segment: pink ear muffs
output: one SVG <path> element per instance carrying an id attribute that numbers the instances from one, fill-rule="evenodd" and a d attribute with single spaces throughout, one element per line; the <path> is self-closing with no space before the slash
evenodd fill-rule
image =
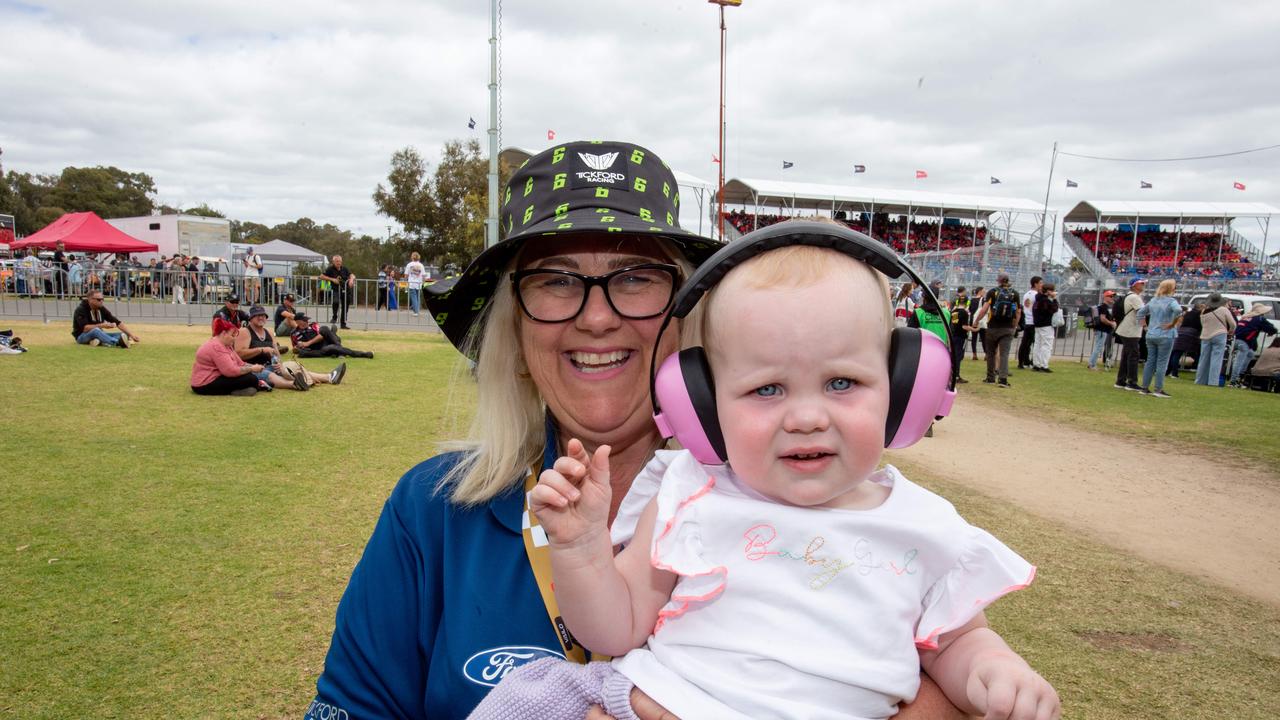
<path id="1" fill-rule="evenodd" d="M 703 464 L 725 464 L 727 458 L 716 406 L 714 384 L 704 351 L 701 347 L 692 347 L 668 356 L 656 372 L 653 388 L 659 409 L 653 417 L 663 437 L 674 437 Z"/>
<path id="2" fill-rule="evenodd" d="M 830 224 L 791 221 L 754 231 L 724 246 L 705 262 L 678 291 L 659 331 L 659 338 L 673 319 L 686 317 L 698 300 L 720 281 L 732 268 L 757 255 L 779 247 L 800 244 L 834 249 L 857 259 L 893 279 L 905 275 L 922 288 L 927 298 L 937 304 L 931 290 L 913 269 L 884 244 L 858 232 Z M 949 344 L 930 332 L 914 328 L 897 328 L 892 332 L 888 361 L 891 400 L 885 426 L 885 448 L 905 448 L 922 438 L 932 422 L 949 414 L 956 394 L 951 384 L 952 362 Z M 703 464 L 724 464 L 727 456 L 716 409 L 713 378 L 702 347 L 692 347 L 669 356 L 658 366 L 656 342 L 650 379 L 655 422 L 664 437 L 674 437 Z"/>

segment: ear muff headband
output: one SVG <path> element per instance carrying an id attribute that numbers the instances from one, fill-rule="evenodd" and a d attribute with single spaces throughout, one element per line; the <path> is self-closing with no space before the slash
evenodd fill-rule
<path id="1" fill-rule="evenodd" d="M 658 362 L 659 341 L 673 318 L 685 318 L 701 298 L 733 269 L 753 257 L 781 247 L 804 245 L 831 249 L 859 260 L 893 280 L 905 275 L 921 288 L 926 297 L 939 306 L 938 299 L 917 272 L 885 244 L 852 229 L 827 223 L 796 221 L 789 221 L 752 232 L 724 246 L 699 267 L 679 290 L 661 326 L 652 351 L 650 370 L 650 395 L 655 415 L 660 412 L 654 385 Z M 951 347 L 951 327 L 946 322 L 947 347 Z M 954 390 L 954 383 L 948 379 L 948 390 Z"/>

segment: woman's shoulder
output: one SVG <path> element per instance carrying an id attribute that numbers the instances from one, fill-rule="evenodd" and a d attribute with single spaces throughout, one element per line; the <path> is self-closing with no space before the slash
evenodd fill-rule
<path id="1" fill-rule="evenodd" d="M 387 501 L 402 517 L 427 513 L 441 512 L 452 504 L 447 491 L 441 488 L 441 481 L 464 457 L 462 450 L 438 454 L 419 463 L 408 470 L 400 478 Z"/>

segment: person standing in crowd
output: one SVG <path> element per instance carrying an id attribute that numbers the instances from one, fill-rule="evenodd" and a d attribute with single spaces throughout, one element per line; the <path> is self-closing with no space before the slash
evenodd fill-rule
<path id="1" fill-rule="evenodd" d="M 248 297 L 251 304 L 261 303 L 261 277 L 263 269 L 263 264 L 261 259 L 250 246 L 242 259 L 242 263 L 244 271 L 245 293 Z"/>
<path id="2" fill-rule="evenodd" d="M 1115 291 L 1108 289 L 1103 292 L 1102 301 L 1094 307 L 1095 324 L 1093 328 L 1094 334 L 1094 345 L 1088 363 L 1088 369 L 1094 371 L 1099 370 L 1097 363 L 1100 357 L 1106 365 L 1106 349 L 1111 340 L 1117 324 L 1113 318 L 1112 309 L 1116 296 Z"/>
<path id="3" fill-rule="evenodd" d="M 320 277 L 332 284 L 332 305 L 330 325 L 339 324 L 341 329 L 350 329 L 347 323 L 347 313 L 354 290 L 356 278 L 349 268 L 344 267 L 342 255 L 334 255 L 330 265 L 325 269 Z"/>
<path id="4" fill-rule="evenodd" d="M 986 354 L 986 329 L 984 320 L 982 325 L 972 321 L 972 329 L 970 339 L 973 361 L 978 359 L 977 350 L 980 344 Z M 969 298 L 967 309 L 971 320 L 976 317 L 977 311 L 983 301 L 983 296 L 984 287 L 975 285 Z"/>
<path id="5" fill-rule="evenodd" d="M 290 337 L 296 328 L 294 321 L 296 311 L 295 307 L 296 299 L 292 293 L 287 293 L 281 297 L 281 303 L 276 309 L 274 314 L 273 323 L 276 337 Z"/>
<path id="6" fill-rule="evenodd" d="M 267 385 L 261 382 L 256 375 L 264 370 L 263 365 L 244 363 L 236 353 L 233 346 L 241 328 L 223 317 L 214 317 L 212 324 L 212 337 L 198 348 L 190 377 L 190 385 L 193 392 L 202 395 L 255 395 L 260 386 L 267 390 Z"/>
<path id="7" fill-rule="evenodd" d="M 104 305 L 104 294 L 99 288 L 90 291 L 73 312 L 72 334 L 78 344 L 96 346 L 128 348 L 130 342 L 138 342 L 139 338 L 128 329 L 126 325 L 113 315 Z M 110 333 L 106 330 L 118 330 L 118 333 Z"/>
<path id="8" fill-rule="evenodd" d="M 1233 334 L 1237 323 L 1231 311 L 1226 307 L 1227 302 L 1219 292 L 1213 292 L 1208 297 L 1201 315 L 1200 354 L 1198 361 L 1195 384 L 1219 386 L 1223 359 L 1227 338 Z"/>
<path id="9" fill-rule="evenodd" d="M 344 346 L 339 336 L 330 328 L 315 323 L 304 313 L 295 313 L 295 329 L 291 336 L 292 345 L 296 356 L 300 358 L 331 357 L 346 356 L 373 359 L 374 353 L 370 351 L 357 351 Z"/>
<path id="10" fill-rule="evenodd" d="M 375 308 L 375 312 L 380 310 L 387 306 L 388 282 L 388 272 L 391 265 L 380 266 L 377 278 L 377 298 Z"/>
<path id="11" fill-rule="evenodd" d="M 1142 294 L 1145 290 L 1146 282 L 1142 277 L 1133 277 L 1130 282 L 1130 290 L 1121 303 L 1118 321 L 1115 334 L 1122 346 L 1117 364 L 1118 371 L 1114 388 L 1139 391 L 1137 370 L 1140 352 L 1139 343 L 1142 332 L 1137 313 L 1143 306 Z"/>
<path id="12" fill-rule="evenodd" d="M 961 377 L 961 367 L 965 354 L 966 341 L 970 338 L 971 325 L 970 300 L 964 287 L 958 287 L 956 293 L 950 313 L 951 333 L 951 344 L 954 384 L 966 384 L 968 381 Z"/>
<path id="13" fill-rule="evenodd" d="M 239 308 L 240 302 L 240 297 L 235 294 L 230 294 L 225 299 L 224 306 L 215 311 L 213 315 L 214 319 L 221 318 L 236 325 L 238 327 L 242 327 L 248 323 L 249 319 L 249 315 Z"/>
<path id="14" fill-rule="evenodd" d="M 1003 273 L 998 276 L 998 286 L 989 291 L 977 314 L 976 321 L 981 322 L 987 318 L 986 345 L 986 376 L 983 383 L 997 383 L 997 374 L 999 387 L 1009 388 L 1010 384 L 1008 380 L 1009 358 L 1013 336 L 1021 321 L 1021 306 L 1018 294 L 1012 287 L 1010 277 Z"/>
<path id="15" fill-rule="evenodd" d="M 542 568 L 550 549 L 532 542 L 532 529 L 521 529 L 528 484 L 565 452 L 569 438 L 579 438 L 589 451 L 609 445 L 612 494 L 608 523 L 638 476 L 664 442 L 653 420 L 648 385 L 651 356 L 665 357 L 679 348 L 678 333 L 657 334 L 680 281 L 716 249 L 717 243 L 679 228 L 675 176 L 654 152 L 625 142 L 561 142 L 530 158 L 508 181 L 507 188 L 532 188 L 529 204 L 516 211 L 510 202 L 501 219 L 508 236 L 474 259 L 446 294 L 428 294 L 427 305 L 447 340 L 475 365 L 470 373 L 478 399 L 468 439 L 407 471 L 392 491 L 338 606 L 332 640 L 306 718 L 465 718 L 502 674 L 542 657 L 586 657 L 581 648 L 554 626 L 543 599 L 554 597 Z M 615 188 L 604 198 L 593 184 L 553 186 L 553 177 L 579 154 L 618 153 L 618 177 L 601 176 Z M 899 720 L 955 720 L 961 716 L 926 677 L 914 702 L 899 713 Z M 635 693 L 631 706 L 642 720 L 671 717 L 649 699 Z M 656 233 L 639 213 L 673 220 Z M 598 208 L 608 208 L 612 232 L 601 232 Z M 537 279 L 559 276 L 558 295 Z M 489 672 L 487 682 L 476 682 L 477 670 Z M 647 292 L 626 291 L 636 280 Z"/>
<path id="16" fill-rule="evenodd" d="M 65 244 L 61 241 L 57 241 L 53 259 L 53 291 L 60 300 L 66 295 L 69 282 L 68 277 L 68 263 L 65 251 Z"/>
<path id="17" fill-rule="evenodd" d="M 1261 303 L 1254 303 L 1248 312 L 1241 316 L 1234 333 L 1234 356 L 1230 377 L 1230 386 L 1235 387 L 1243 387 L 1240 380 L 1256 353 L 1258 339 L 1260 334 L 1277 335 L 1277 328 L 1265 318 L 1272 310 L 1271 306 Z"/>
<path id="18" fill-rule="evenodd" d="M 904 282 L 893 302 L 893 309 L 895 326 L 900 327 L 906 327 L 910 316 L 916 305 L 912 298 L 914 287 L 913 282 Z"/>
<path id="19" fill-rule="evenodd" d="M 1164 379 L 1174 343 L 1182 318 L 1183 308 L 1173 297 L 1176 287 L 1175 279 L 1165 279 L 1159 285 L 1152 301 L 1138 310 L 1136 315 L 1146 321 L 1147 328 L 1146 333 L 1147 359 L 1143 370 L 1142 393 L 1161 398 L 1171 397 L 1164 390 Z M 1155 382 L 1155 389 L 1151 390 L 1153 377 Z"/>
<path id="20" fill-rule="evenodd" d="M 70 293 L 76 296 L 80 296 L 84 294 L 85 278 L 85 272 L 84 261 L 73 255 L 68 255 L 69 264 L 68 279 L 70 286 Z"/>
<path id="21" fill-rule="evenodd" d="M 1053 324 L 1055 316 L 1060 308 L 1056 296 L 1056 286 L 1052 283 L 1041 283 L 1040 289 L 1036 294 L 1032 307 L 1034 334 L 1034 341 L 1032 357 L 1032 370 L 1040 372 L 1052 373 L 1049 367 L 1052 354 L 1056 329 Z"/>
<path id="22" fill-rule="evenodd" d="M 420 254 L 416 251 L 411 253 L 410 262 L 405 266 L 404 271 L 408 286 L 408 292 L 411 310 L 414 317 L 420 316 L 421 290 L 426 277 L 426 268 L 420 261 Z"/>
<path id="23" fill-rule="evenodd" d="M 1198 359 L 1199 353 L 1199 339 L 1202 328 L 1201 321 L 1201 312 L 1204 307 L 1204 302 L 1198 302 L 1183 313 L 1171 353 L 1167 375 L 1178 379 L 1184 357 L 1189 357 L 1194 361 Z"/>
<path id="24" fill-rule="evenodd" d="M 1023 294 L 1021 301 L 1022 322 L 1021 327 L 1023 334 L 1018 348 L 1017 369 L 1033 368 L 1031 353 L 1035 338 L 1035 331 L 1033 307 L 1036 297 L 1041 292 L 1043 282 L 1041 276 L 1033 276 L 1030 281 L 1030 289 Z"/>

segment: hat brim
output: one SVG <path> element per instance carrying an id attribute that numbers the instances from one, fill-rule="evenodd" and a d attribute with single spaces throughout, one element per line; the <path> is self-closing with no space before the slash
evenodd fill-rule
<path id="1" fill-rule="evenodd" d="M 647 236 L 666 239 L 674 244 L 695 268 L 712 255 L 721 246 L 719 242 L 678 228 L 641 222 L 637 217 L 621 212 L 613 213 L 611 221 L 601 221 L 600 217 L 610 215 L 591 209 L 579 209 L 562 216 L 539 223 L 488 248 L 473 260 L 453 283 L 437 283 L 426 287 L 425 302 L 442 332 L 455 348 L 463 352 L 476 321 L 496 290 L 501 274 L 529 240 L 552 237 L 570 237 L 590 233 L 604 233 L 630 237 Z"/>

